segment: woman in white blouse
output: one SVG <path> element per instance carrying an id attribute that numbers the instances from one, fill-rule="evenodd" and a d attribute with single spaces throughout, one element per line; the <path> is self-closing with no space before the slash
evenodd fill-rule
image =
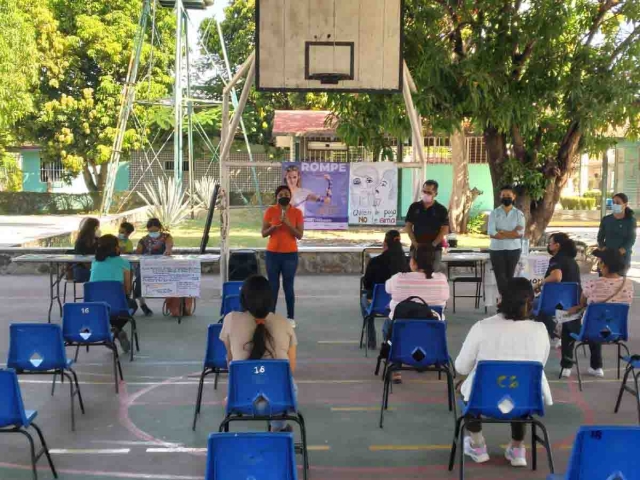
<path id="1" fill-rule="evenodd" d="M 463 375 L 469 375 L 460 388 L 464 401 L 469 401 L 476 366 L 479 361 L 488 360 L 511 361 L 534 361 L 546 364 L 550 350 L 550 342 L 545 325 L 532 319 L 534 292 L 529 281 L 524 278 L 515 278 L 506 283 L 508 295 L 503 298 L 497 315 L 477 322 L 470 330 L 455 363 L 456 371 Z M 480 420 L 466 424 L 470 435 L 464 439 L 464 453 L 479 464 L 489 460 L 486 443 L 482 434 L 482 426 Z M 516 467 L 526 466 L 526 453 L 524 444 L 525 432 L 525 425 L 520 423 L 511 423 L 512 439 L 505 452 L 505 457 Z M 543 372 L 542 377 L 542 389 L 545 405 L 552 405 L 552 397 L 548 382 Z"/>

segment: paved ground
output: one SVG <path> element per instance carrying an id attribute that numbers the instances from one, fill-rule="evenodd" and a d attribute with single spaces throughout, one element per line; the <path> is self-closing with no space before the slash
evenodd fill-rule
<path id="1" fill-rule="evenodd" d="M 70 480 L 91 479 L 149 479 L 188 480 L 204 478 L 206 438 L 222 420 L 226 381 L 216 393 L 210 384 L 206 388 L 202 414 L 195 433 L 190 429 L 207 325 L 216 321 L 219 301 L 211 294 L 218 280 L 207 276 L 204 283 L 204 297 L 198 304 L 197 314 L 179 325 L 174 320 L 157 315 L 139 319 L 142 351 L 133 363 L 123 361 L 125 382 L 119 395 L 114 393 L 108 352 L 98 348 L 82 353 L 77 368 L 86 405 L 86 415 L 77 415 L 77 431 L 71 433 L 68 390 L 60 388 L 52 398 L 49 377 L 21 377 L 21 386 L 26 407 L 39 410 L 38 420 L 54 452 L 54 459 L 62 478 Z M 352 276 L 308 276 L 298 280 L 299 340 L 299 370 L 295 376 L 300 389 L 300 406 L 307 419 L 310 446 L 311 476 L 312 480 L 409 479 L 433 480 L 458 477 L 445 469 L 454 420 L 446 408 L 445 383 L 432 374 L 408 375 L 392 396 L 384 430 L 377 427 L 382 387 L 381 380 L 373 375 L 374 361 L 357 348 L 360 320 L 357 302 L 358 277 Z M 545 417 L 553 442 L 558 469 L 564 471 L 574 433 L 581 424 L 631 424 L 636 422 L 635 404 L 630 397 L 624 400 L 621 414 L 611 414 L 617 390 L 612 349 L 605 349 L 606 379 L 587 382 L 584 393 L 579 393 L 576 382 L 558 381 L 558 352 L 554 352 L 546 368 L 556 402 Z M 0 277 L 0 297 L 3 307 L 0 317 L 0 359 L 6 358 L 10 322 L 45 321 L 47 276 Z M 505 427 L 487 427 L 486 431 L 492 457 L 490 464 L 467 468 L 469 479 L 544 479 L 548 471 L 543 461 L 538 472 L 515 470 L 505 464 L 500 446 L 509 440 Z M 0 437 L 0 479 L 17 480 L 30 478 L 25 438 L 5 434 Z M 452 355 L 456 355 L 470 326 L 483 316 L 461 300 L 458 315 L 449 314 L 449 344 Z M 631 321 L 632 338 L 640 338 L 640 325 Z M 40 479 L 53 478 L 41 460 Z M 640 341 L 630 343 L 639 352 Z M 160 311 L 157 301 L 151 307 Z"/>

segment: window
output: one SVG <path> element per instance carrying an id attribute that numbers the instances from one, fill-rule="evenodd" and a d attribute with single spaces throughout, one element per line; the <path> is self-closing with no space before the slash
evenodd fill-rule
<path id="1" fill-rule="evenodd" d="M 41 161 L 40 168 L 40 181 L 44 183 L 50 183 L 60 182 L 63 180 L 64 172 L 64 168 L 61 161 L 57 160 L 58 161 Z"/>
<path id="2" fill-rule="evenodd" d="M 175 166 L 175 162 L 173 160 L 171 161 L 165 161 L 165 170 L 168 171 L 173 171 Z M 189 162 L 187 161 L 183 161 L 183 170 L 184 172 L 189 171 Z"/>

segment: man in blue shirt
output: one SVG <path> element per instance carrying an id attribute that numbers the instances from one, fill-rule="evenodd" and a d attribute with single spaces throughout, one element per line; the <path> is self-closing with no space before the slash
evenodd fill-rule
<path id="1" fill-rule="evenodd" d="M 501 189 L 500 196 L 501 206 L 491 212 L 488 224 L 488 233 L 491 239 L 490 248 L 490 256 L 498 289 L 501 297 L 507 295 L 506 288 L 508 283 L 514 276 L 516 268 L 520 258 L 525 224 L 525 218 L 523 212 L 514 207 L 516 195 L 512 186 L 506 186 Z"/>

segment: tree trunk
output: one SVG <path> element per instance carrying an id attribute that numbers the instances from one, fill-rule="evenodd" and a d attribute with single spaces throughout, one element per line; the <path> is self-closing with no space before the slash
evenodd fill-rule
<path id="1" fill-rule="evenodd" d="M 466 148 L 466 138 L 463 127 L 462 127 L 451 136 L 451 143 L 453 174 L 452 190 L 449 207 L 450 227 L 452 232 L 459 233 L 467 233 L 467 226 L 472 205 L 476 198 L 481 192 L 475 188 L 470 190 L 469 185 L 468 158 Z"/>
<path id="2" fill-rule="evenodd" d="M 485 148 L 486 148 L 493 188 L 494 203 L 494 207 L 498 206 L 500 202 L 500 191 L 503 181 L 503 164 L 506 159 L 506 142 L 504 134 L 501 134 L 495 127 L 489 126 L 484 131 Z"/>

